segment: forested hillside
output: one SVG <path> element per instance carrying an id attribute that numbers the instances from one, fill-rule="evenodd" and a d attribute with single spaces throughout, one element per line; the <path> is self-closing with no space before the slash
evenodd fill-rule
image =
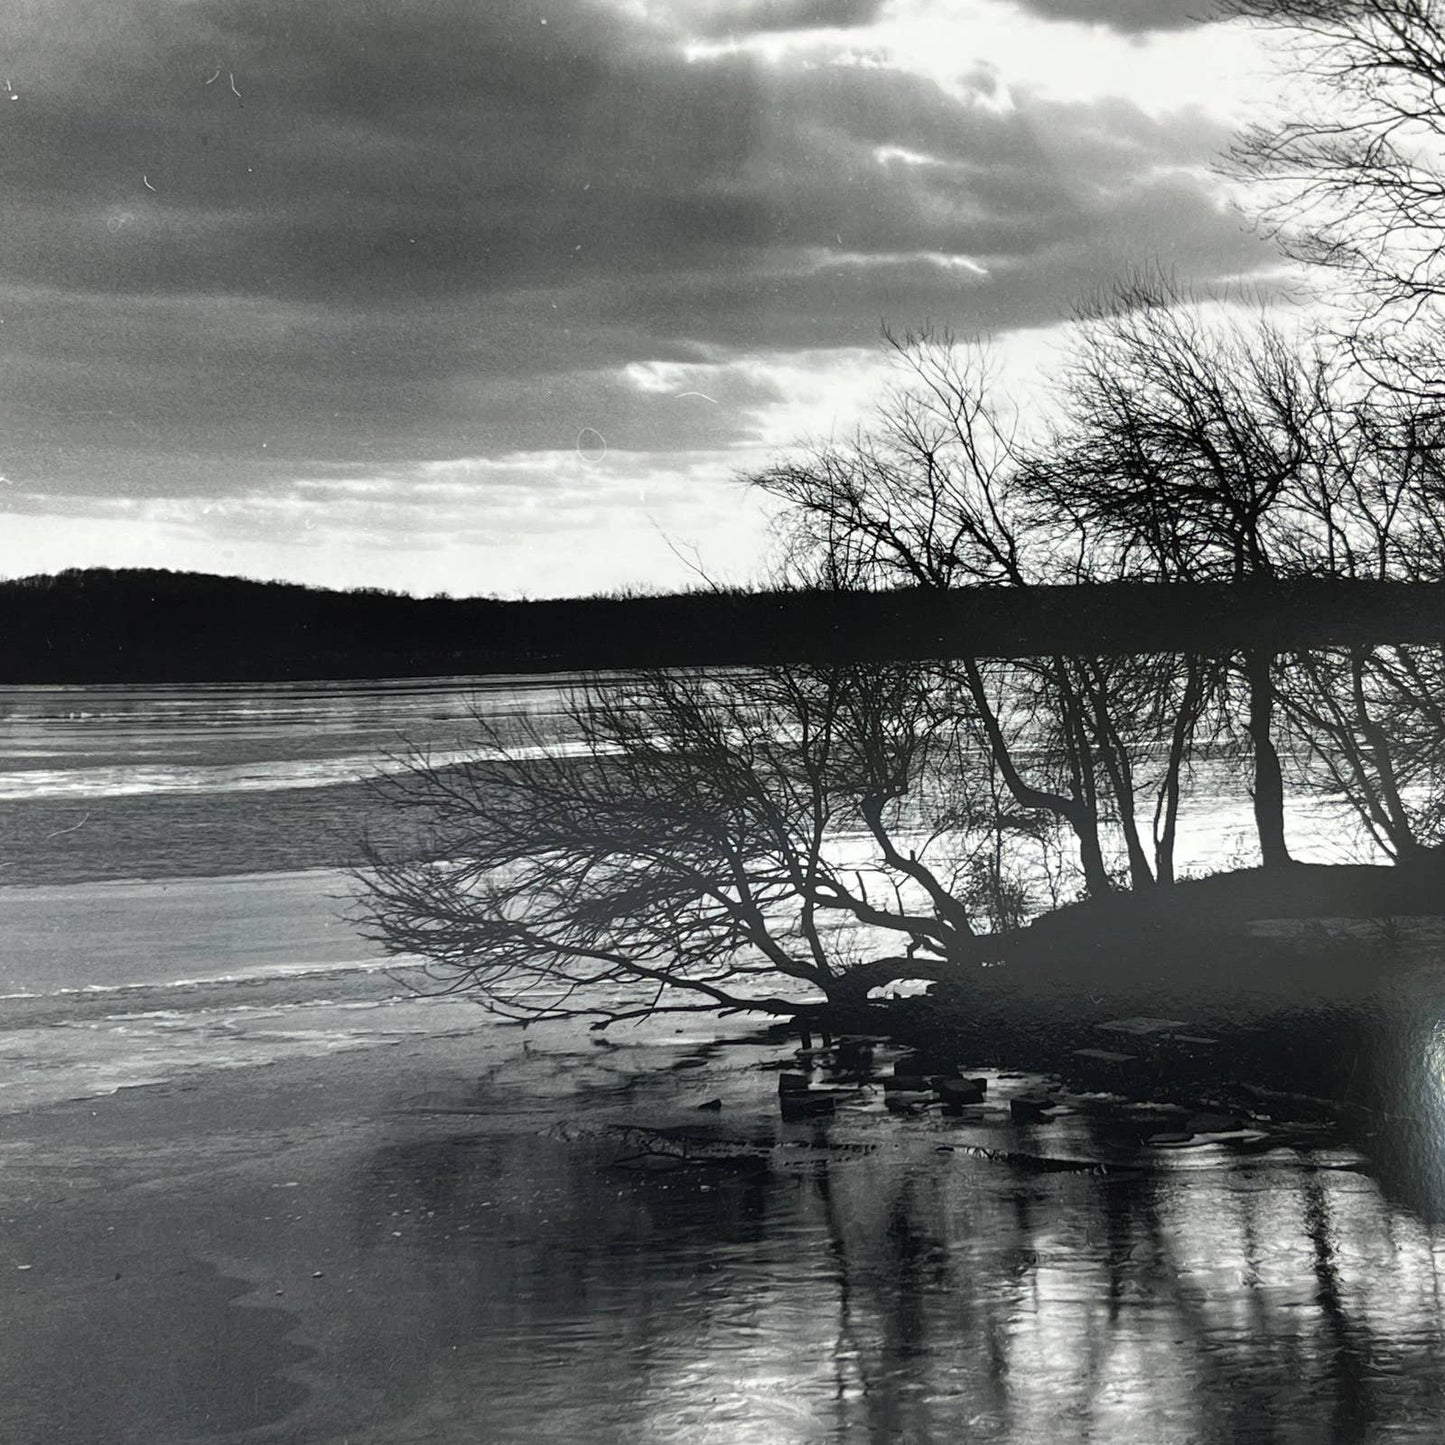
<path id="1" fill-rule="evenodd" d="M 531 601 L 423 599 L 374 591 L 338 592 L 201 574 L 143 570 L 79 570 L 0 583 L 0 679 L 10 682 L 101 682 L 272 679 L 435 674 L 759 662 L 1153 650 L 1225 651 L 1266 640 L 1275 648 L 1366 640 L 1431 641 L 1445 639 L 1445 585 L 1301 580 L 1250 586 L 1219 584 L 1119 584 L 997 589 L 859 591 L 721 592 Z"/>

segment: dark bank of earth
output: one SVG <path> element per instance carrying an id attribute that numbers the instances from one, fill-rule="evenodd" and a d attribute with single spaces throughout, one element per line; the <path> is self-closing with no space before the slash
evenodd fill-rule
<path id="1" fill-rule="evenodd" d="M 1290 1119 L 1329 1124 L 1373 1159 L 1372 1168 L 1417 1193 L 1437 1191 L 1437 1134 L 1445 1125 L 1442 1034 L 1445 1030 L 1445 867 L 1434 857 L 1398 867 L 1295 866 L 1276 874 L 1250 870 L 1187 882 L 1149 897 L 1133 895 L 1061 909 L 1024 931 L 1007 962 L 934 983 L 925 995 L 830 1006 L 804 1018 L 815 1039 L 882 1036 L 913 1051 L 902 1073 L 922 1078 L 933 1094 L 922 1106 L 945 1108 L 943 1084 L 982 1069 L 1044 1073 L 1070 1092 L 1173 1106 L 1189 1117 L 1250 1127 Z"/>

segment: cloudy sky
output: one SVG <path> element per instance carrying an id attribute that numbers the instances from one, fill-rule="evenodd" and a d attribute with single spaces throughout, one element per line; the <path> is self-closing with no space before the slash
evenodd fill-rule
<path id="1" fill-rule="evenodd" d="M 879 390 L 879 327 L 937 323 L 1037 355 L 1076 301 L 1128 265 L 1160 263 L 1201 289 L 1264 274 L 1278 262 L 1230 208 L 1210 163 L 1270 87 L 1271 58 L 1254 35 L 1196 20 L 1204 0 L 0 0 L 0 574 L 17 575 L 75 565 L 167 566 L 412 591 L 544 595 L 687 583 L 694 554 L 713 577 L 747 576 L 764 542 L 758 505 L 736 479 L 798 438 L 851 430 Z"/>

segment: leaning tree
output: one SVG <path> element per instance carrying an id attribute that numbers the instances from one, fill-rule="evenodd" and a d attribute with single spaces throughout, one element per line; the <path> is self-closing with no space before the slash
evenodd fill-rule
<path id="1" fill-rule="evenodd" d="M 422 758 L 378 784 L 390 802 L 419 818 L 421 843 L 401 854 L 373 852 L 357 876 L 361 924 L 389 953 L 424 959 L 441 988 L 468 990 L 500 1013 L 524 1019 L 587 1017 L 599 1024 L 661 1012 L 749 1010 L 789 1015 L 819 1000 L 856 1000 L 891 978 L 957 975 L 997 954 L 995 924 L 1017 922 L 1016 891 L 1000 831 L 1034 837 L 1033 819 L 1000 817 L 944 682 L 924 664 L 773 668 L 722 674 L 663 672 L 584 684 L 570 700 L 571 737 L 562 745 L 538 736 L 504 741 L 480 719 L 471 761 L 441 765 Z"/>

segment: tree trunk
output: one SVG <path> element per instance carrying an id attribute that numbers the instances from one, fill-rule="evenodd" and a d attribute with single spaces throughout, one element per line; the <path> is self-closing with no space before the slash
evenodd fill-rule
<path id="1" fill-rule="evenodd" d="M 1281 765 L 1272 738 L 1272 721 L 1275 702 L 1274 684 L 1271 675 L 1272 653 L 1251 650 L 1245 654 L 1244 661 L 1249 693 L 1248 729 L 1254 753 L 1253 807 L 1263 866 L 1267 868 L 1286 866 L 1292 862 L 1284 839 L 1284 791 Z"/>
<path id="2" fill-rule="evenodd" d="M 1175 880 L 1174 859 L 1181 794 L 1181 773 L 1187 757 L 1203 689 L 1202 663 L 1191 657 L 1186 659 L 1186 682 L 1172 728 L 1164 782 L 1155 818 L 1155 864 L 1157 880 L 1162 887 L 1172 885 Z"/>
<path id="3" fill-rule="evenodd" d="M 1114 797 L 1119 823 L 1125 839 L 1132 887 L 1137 890 L 1148 889 L 1156 881 L 1140 836 L 1136 811 L 1133 775 L 1127 751 L 1110 716 L 1110 702 L 1102 686 L 1089 684 L 1089 695 L 1093 707 L 1099 754 Z"/>
<path id="4" fill-rule="evenodd" d="M 1393 748 L 1386 730 L 1371 716 L 1364 688 L 1365 655 L 1356 647 L 1350 654 L 1352 692 L 1358 725 L 1372 757 L 1381 797 L 1384 828 L 1397 862 L 1413 861 L 1424 851 L 1415 837 L 1410 818 L 1401 796 L 1394 766 Z"/>
<path id="5" fill-rule="evenodd" d="M 1074 793 L 1069 797 L 1029 786 L 1018 772 L 1008 742 L 987 695 L 976 661 L 968 657 L 962 660 L 964 676 L 987 737 L 991 753 L 1008 790 L 1016 802 L 1025 809 L 1051 812 L 1067 821 L 1079 842 L 1082 868 L 1089 893 L 1098 897 L 1112 891 L 1099 840 L 1097 810 L 1081 793 L 1077 754 L 1072 745 L 1075 698 L 1063 675 L 1061 659 L 1054 659 L 1056 680 L 1059 684 L 1066 740 L 1074 775 Z"/>
<path id="6" fill-rule="evenodd" d="M 1089 738 L 1085 705 L 1071 679 L 1065 659 L 1057 658 L 1055 664 L 1064 746 L 1070 772 L 1071 788 L 1076 807 L 1068 819 L 1080 843 L 1081 863 L 1089 896 L 1102 897 L 1114 891 L 1102 851 L 1095 760 Z"/>
<path id="7" fill-rule="evenodd" d="M 1073 821 L 1074 830 L 1080 845 L 1080 858 L 1088 894 L 1092 897 L 1105 897 L 1114 891 L 1103 856 L 1098 833 L 1096 816 L 1089 815 Z"/>

